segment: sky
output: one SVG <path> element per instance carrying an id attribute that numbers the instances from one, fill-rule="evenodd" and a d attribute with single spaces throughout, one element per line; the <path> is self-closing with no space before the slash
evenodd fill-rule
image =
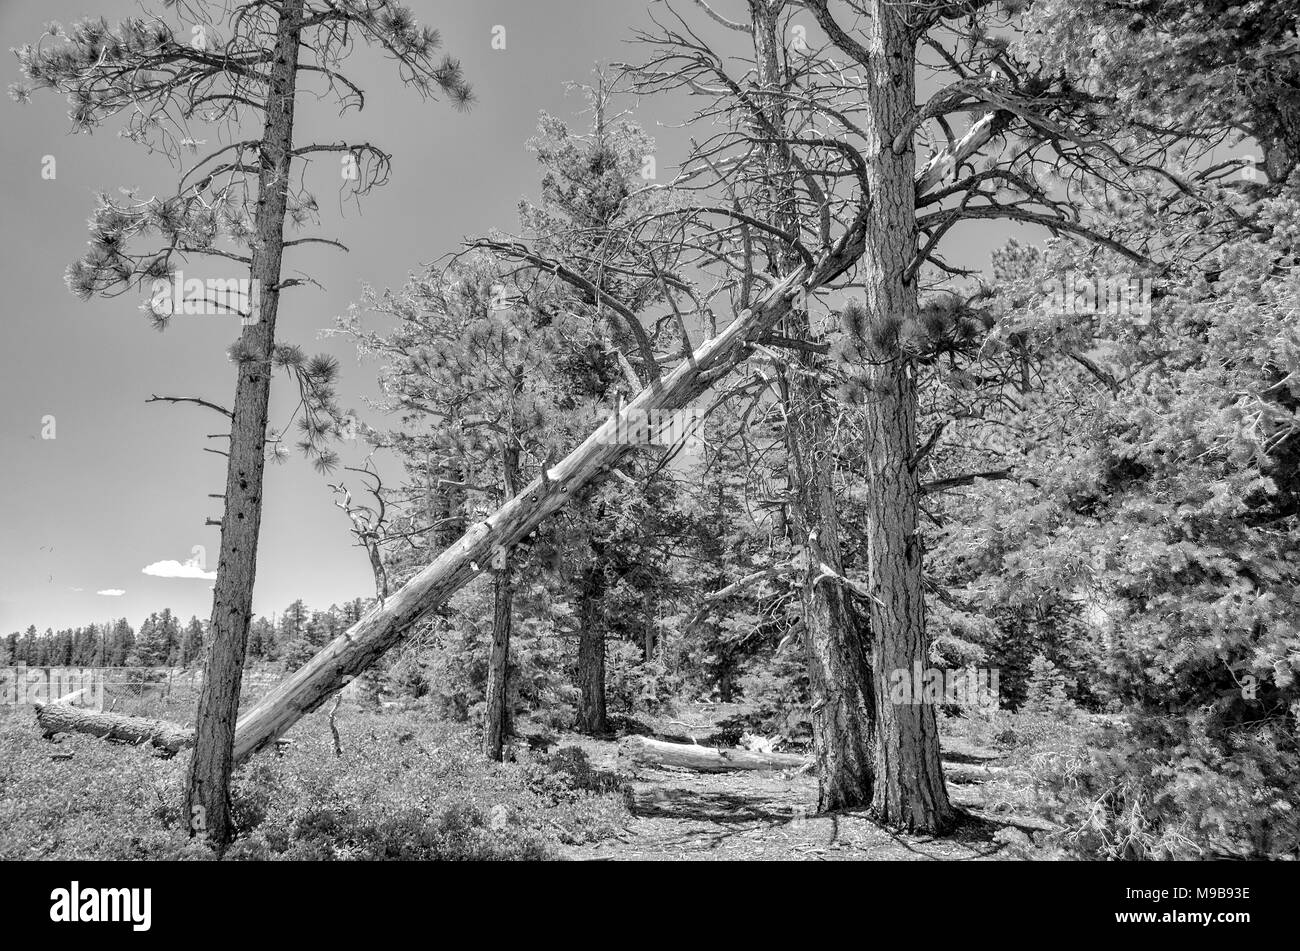
<path id="1" fill-rule="evenodd" d="M 124 616 L 134 624 L 165 606 L 184 618 L 211 612 L 211 580 L 219 549 L 217 500 L 206 497 L 224 486 L 225 458 L 203 450 L 223 421 L 198 406 L 145 402 L 152 394 L 197 396 L 228 405 L 235 379 L 224 352 L 239 332 L 234 318 L 190 317 L 157 333 L 138 309 L 144 294 L 83 302 L 66 291 L 63 270 L 84 251 L 95 192 L 136 185 L 142 195 L 171 193 L 177 176 L 166 160 L 118 137 L 119 124 L 109 123 L 91 135 L 71 135 L 64 100 L 45 90 L 26 105 L 0 99 L 0 271 L 5 339 L 0 348 L 0 497 L 9 510 L 0 524 L 0 631 L 73 627 Z M 362 286 L 397 287 L 412 272 L 493 228 L 515 231 L 519 198 L 537 194 L 538 168 L 526 146 L 542 109 L 581 125 L 582 98 L 564 84 L 589 80 L 594 63 L 635 59 L 631 32 L 649 25 L 646 0 L 407 0 L 420 20 L 441 30 L 446 51 L 460 59 L 478 100 L 467 115 L 405 89 L 384 59 L 359 47 L 348 70 L 368 92 L 366 109 L 340 117 L 329 104 L 300 98 L 299 142 L 371 141 L 394 156 L 390 183 L 341 213 L 334 196 L 318 191 L 324 226 L 313 232 L 342 240 L 351 253 L 317 247 L 296 251 L 291 263 L 324 285 L 287 291 L 281 305 L 277 337 L 337 357 L 341 363 L 340 402 L 359 408 L 376 393 L 374 364 L 360 365 L 346 341 L 319 337 L 360 296 Z M 254 610 L 270 616 L 298 597 L 317 609 L 373 592 L 369 567 L 323 477 L 297 455 L 284 465 L 268 467 Z M 91 13 L 113 20 L 162 6 L 157 0 L 0 0 L 0 44 L 7 49 L 38 39 L 47 20 L 71 23 Z M 657 139 L 659 177 L 673 175 L 685 147 L 682 102 L 651 100 L 634 105 L 636 119 Z M 963 233 L 947 255 L 960 263 L 987 266 L 988 252 L 1013 231 L 1003 225 Z M 283 376 L 272 395 L 272 424 L 293 408 Z M 720 0 L 722 12 L 740 15 L 741 0 Z M 344 464 L 359 464 L 364 450 L 343 451 Z M 12 59 L 4 86 L 21 78 Z"/>

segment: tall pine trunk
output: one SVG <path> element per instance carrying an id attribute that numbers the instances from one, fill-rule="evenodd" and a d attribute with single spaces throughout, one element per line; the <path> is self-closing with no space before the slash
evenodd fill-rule
<path id="1" fill-rule="evenodd" d="M 658 648 L 658 641 L 656 629 L 656 621 L 653 592 L 648 586 L 643 595 L 643 659 L 646 664 L 650 663 L 655 659 Z"/>
<path id="2" fill-rule="evenodd" d="M 904 128 L 915 101 L 915 42 L 903 18 L 908 7 L 885 0 L 872 0 L 864 26 L 868 56 L 868 164 L 872 198 L 862 268 L 867 318 L 876 328 L 864 372 L 868 535 L 867 556 L 871 633 L 870 666 L 874 672 L 876 724 L 872 810 L 883 823 L 914 830 L 939 831 L 951 825 L 953 814 L 944 785 L 934 704 L 891 704 L 889 696 L 889 674 L 928 665 L 922 585 L 922 540 L 918 530 L 919 485 L 911 460 L 916 451 L 917 393 L 915 370 L 900 346 L 898 330 L 917 317 L 917 287 L 905 274 L 917 250 L 914 174 L 916 160 L 909 135 L 906 149 L 896 154 L 891 142 Z"/>
<path id="3" fill-rule="evenodd" d="M 513 585 L 511 553 L 503 548 L 500 553 L 500 561 L 495 564 L 493 634 L 488 671 L 483 747 L 486 757 L 498 761 L 502 759 L 505 738 L 510 728 L 507 705 L 509 668 L 508 664 L 512 621 Z M 518 448 L 509 444 L 503 454 L 503 479 L 507 501 L 516 494 L 518 480 Z"/>
<path id="4" fill-rule="evenodd" d="M 230 439 L 221 545 L 210 626 L 211 642 L 197 713 L 195 749 L 189 768 L 185 811 L 193 834 L 205 834 L 220 848 L 232 838 L 229 797 L 233 745 L 251 612 L 262 508 L 265 447 L 283 248 L 283 234 L 292 151 L 296 82 L 304 0 L 283 0 L 265 105 L 265 124 L 261 144 L 256 224 L 257 244 L 253 252 L 251 276 L 260 290 L 260 305 L 240 335 L 246 359 L 239 363 Z"/>
<path id="5" fill-rule="evenodd" d="M 605 591 L 604 561 L 596 551 L 593 562 L 585 574 L 580 599 L 580 630 L 578 668 L 580 694 L 577 722 L 577 730 L 592 735 L 607 733 L 605 678 L 605 634 L 603 612 L 603 598 Z"/>
<path id="6" fill-rule="evenodd" d="M 834 450 L 830 442 L 833 412 L 822 383 L 816 376 L 816 358 L 798 350 L 790 367 L 781 373 L 786 422 L 787 476 L 792 496 L 789 517 L 793 543 L 806 549 L 809 565 L 800 589 L 805 657 L 809 675 L 812 720 L 819 785 L 819 811 L 835 810 L 868 804 L 872 793 L 872 737 L 873 717 L 872 678 L 863 640 L 862 621 L 837 578 L 842 575 L 840 532 L 833 488 Z M 783 89 L 778 18 L 781 5 L 765 0 L 749 0 L 758 81 L 762 91 Z M 791 163 L 782 148 L 770 143 L 765 148 L 769 216 L 773 224 L 787 233 L 799 233 L 799 220 Z M 785 101 L 777 95 L 760 95 L 769 130 L 758 129 L 767 139 L 786 136 Z M 784 335 L 805 340 L 811 332 L 808 312 L 793 312 L 784 320 Z M 776 258 L 781 275 L 795 269 L 796 259 L 785 249 Z"/>
<path id="7" fill-rule="evenodd" d="M 505 564 L 495 572 L 493 587 L 493 635 L 489 660 L 483 746 L 484 754 L 490 759 L 502 761 L 505 739 L 510 730 L 509 713 L 507 706 L 509 667 L 509 656 L 513 598 L 510 555 L 506 555 Z"/>

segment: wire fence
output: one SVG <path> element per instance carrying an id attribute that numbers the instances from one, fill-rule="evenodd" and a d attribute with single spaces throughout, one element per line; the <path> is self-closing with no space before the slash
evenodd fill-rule
<path id="1" fill-rule="evenodd" d="M 203 681 L 202 667 L 35 667 L 18 665 L 0 668 L 0 706 L 28 706 L 38 703 L 60 702 L 101 711 L 136 716 L 160 716 L 196 706 Z M 281 682 L 285 675 L 281 669 L 251 668 L 244 671 L 240 705 L 254 703 Z"/>

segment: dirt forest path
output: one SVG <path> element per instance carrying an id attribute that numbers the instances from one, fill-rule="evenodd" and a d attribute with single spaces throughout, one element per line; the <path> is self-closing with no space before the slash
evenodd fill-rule
<path id="1" fill-rule="evenodd" d="M 619 742 L 573 737 L 598 769 L 615 770 L 630 777 L 633 816 L 622 835 L 596 844 L 570 847 L 566 857 L 577 860 L 973 860 L 997 858 L 1003 847 L 993 836 L 1006 823 L 978 811 L 969 813 L 953 834 L 942 838 L 894 833 L 881 828 L 861 813 L 815 816 L 817 786 L 815 776 L 776 772 L 739 771 L 726 773 L 701 773 L 671 768 L 629 767 L 626 757 L 619 757 Z M 953 804 L 979 810 L 980 798 L 977 786 L 948 784 Z"/>

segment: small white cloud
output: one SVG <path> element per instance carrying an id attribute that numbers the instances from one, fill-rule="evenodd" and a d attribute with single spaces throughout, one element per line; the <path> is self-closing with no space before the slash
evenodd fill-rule
<path id="1" fill-rule="evenodd" d="M 216 571 L 209 572 L 204 570 L 197 561 L 188 561 L 184 563 L 173 560 L 164 560 L 147 565 L 142 569 L 142 573 L 153 576 L 168 578 L 181 578 L 215 580 L 216 576 Z"/>
<path id="2" fill-rule="evenodd" d="M 112 597 L 118 597 L 122 596 L 126 593 L 124 589 L 104 589 L 96 592 L 98 595 Z"/>

